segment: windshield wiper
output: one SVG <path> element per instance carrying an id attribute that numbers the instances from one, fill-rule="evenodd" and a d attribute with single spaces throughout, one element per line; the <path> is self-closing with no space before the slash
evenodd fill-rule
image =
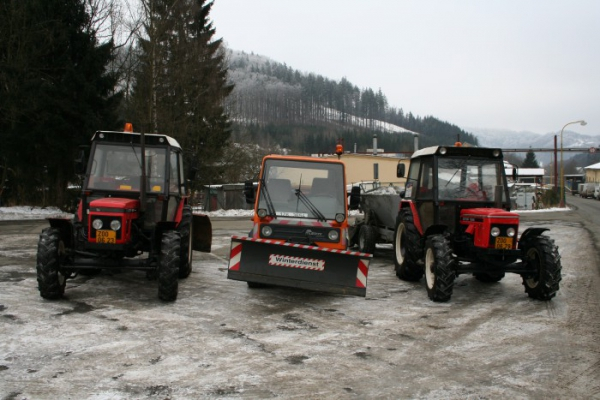
<path id="1" fill-rule="evenodd" d="M 308 198 L 300 189 L 296 189 L 295 194 L 298 198 L 317 219 L 319 221 L 325 222 L 326 220 L 325 216 L 321 213 L 318 209 Z"/>
<path id="2" fill-rule="evenodd" d="M 265 182 L 264 178 L 260 178 L 260 186 L 261 194 L 264 198 L 266 203 L 268 216 L 275 217 L 276 217 L 276 211 L 267 188 Z"/>

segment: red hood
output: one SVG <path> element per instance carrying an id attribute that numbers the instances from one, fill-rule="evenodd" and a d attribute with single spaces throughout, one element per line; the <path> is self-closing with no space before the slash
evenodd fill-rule
<path id="1" fill-rule="evenodd" d="M 126 210 L 139 209 L 140 205 L 140 201 L 135 199 L 121 198 L 104 198 L 100 199 L 94 200 L 89 204 L 91 209 L 95 208 L 112 209 Z"/>
<path id="2" fill-rule="evenodd" d="M 502 217 L 506 218 L 507 217 L 517 218 L 520 216 L 516 213 L 506 211 L 502 209 L 496 208 L 472 208 L 466 209 L 461 210 L 460 215 L 462 217 L 470 216 L 487 217 Z"/>

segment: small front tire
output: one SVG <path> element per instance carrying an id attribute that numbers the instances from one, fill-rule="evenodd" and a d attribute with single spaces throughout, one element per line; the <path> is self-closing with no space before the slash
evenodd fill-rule
<path id="1" fill-rule="evenodd" d="M 163 233 L 161 243 L 160 254 L 158 262 L 158 296 L 161 300 L 170 302 L 176 300 L 178 293 L 178 279 L 180 263 L 180 254 L 181 238 L 179 232 L 175 231 L 168 231 Z"/>
<path id="2" fill-rule="evenodd" d="M 193 254 L 192 245 L 192 240 L 193 234 L 192 230 L 193 225 L 192 220 L 193 222 L 192 208 L 188 205 L 183 207 L 182 215 L 182 219 L 179 225 L 178 230 L 181 236 L 180 259 L 179 271 L 178 275 L 180 279 L 185 279 L 191 274 L 192 268 L 192 258 Z"/>
<path id="3" fill-rule="evenodd" d="M 63 295 L 65 290 L 67 275 L 62 267 L 61 262 L 64 258 L 65 252 L 64 242 L 60 239 L 60 230 L 56 228 L 45 228 L 40 235 L 38 244 L 36 268 L 38 285 L 41 297 L 52 300 L 60 299 Z"/>
<path id="4" fill-rule="evenodd" d="M 427 238 L 425 260 L 425 272 L 427 292 L 430 299 L 437 302 L 444 302 L 449 300 L 452 296 L 454 281 L 456 274 L 454 266 L 455 261 L 452 256 L 452 251 L 449 241 L 442 235 L 437 234 Z"/>
<path id="5" fill-rule="evenodd" d="M 562 278 L 561 274 L 562 270 L 558 249 L 553 240 L 545 236 L 541 235 L 529 239 L 523 247 L 523 259 L 528 266 L 536 270 L 535 274 L 531 275 L 522 275 L 523 283 L 526 292 L 530 298 L 545 301 L 552 299 L 556 294 L 559 289 L 559 283 Z"/>

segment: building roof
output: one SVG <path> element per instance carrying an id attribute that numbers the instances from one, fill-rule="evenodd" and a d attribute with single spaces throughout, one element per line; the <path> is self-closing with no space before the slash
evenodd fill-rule
<path id="1" fill-rule="evenodd" d="M 585 169 L 600 170 L 600 163 L 596 163 L 586 167 L 583 168 Z"/>

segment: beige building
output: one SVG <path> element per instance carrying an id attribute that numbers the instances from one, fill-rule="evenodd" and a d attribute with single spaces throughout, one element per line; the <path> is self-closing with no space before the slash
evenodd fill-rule
<path id="1" fill-rule="evenodd" d="M 379 181 L 382 185 L 392 184 L 395 186 L 403 186 L 405 182 L 406 178 L 398 178 L 396 175 L 397 167 L 399 163 L 405 164 L 407 173 L 410 160 L 408 157 L 404 158 L 379 155 L 349 153 L 345 153 L 339 159 L 345 164 L 346 174 L 346 182 L 349 185 L 365 182 Z M 327 158 L 338 159 L 338 155 L 323 155 L 322 158 Z"/>
<path id="2" fill-rule="evenodd" d="M 596 164 L 591 165 L 584 168 L 585 170 L 585 182 L 592 183 L 600 183 L 600 163 L 596 163 Z"/>

